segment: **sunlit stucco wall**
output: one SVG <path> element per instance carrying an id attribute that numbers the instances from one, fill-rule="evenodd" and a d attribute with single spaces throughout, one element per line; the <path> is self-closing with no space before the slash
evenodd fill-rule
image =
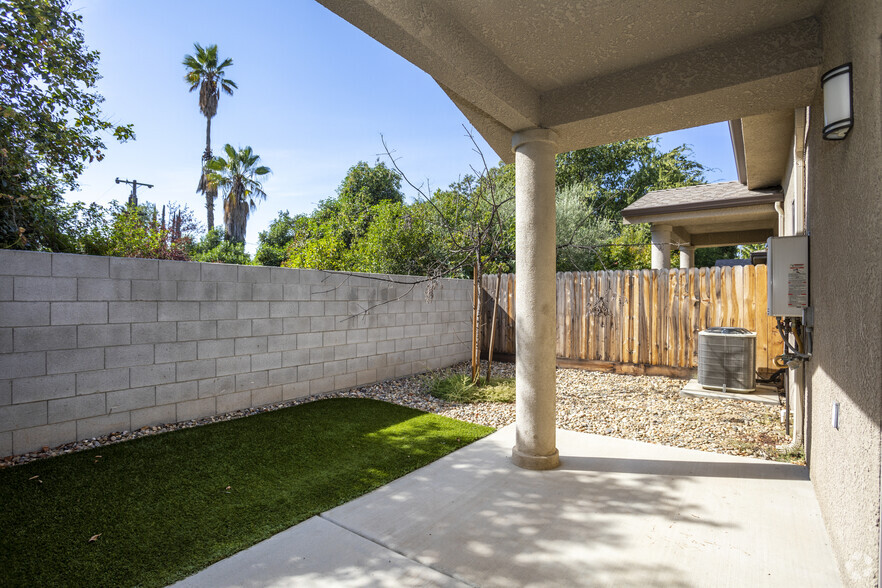
<path id="1" fill-rule="evenodd" d="M 815 311 L 814 357 L 808 364 L 810 415 L 809 460 L 811 475 L 845 583 L 857 586 L 876 585 L 879 562 L 880 453 L 880 424 L 882 397 L 882 213 L 882 63 L 882 10 L 877 0 L 831 0 L 821 13 L 824 54 L 821 72 L 847 62 L 853 62 L 855 127 L 844 141 L 822 141 L 823 105 L 820 90 L 812 106 L 809 137 L 808 224 L 810 233 L 811 303 Z M 833 402 L 840 404 L 839 429 L 832 428 L 831 415 Z"/>

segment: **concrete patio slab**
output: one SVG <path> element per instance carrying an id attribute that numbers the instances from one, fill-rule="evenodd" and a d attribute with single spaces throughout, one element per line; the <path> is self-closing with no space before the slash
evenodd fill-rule
<path id="1" fill-rule="evenodd" d="M 508 461 L 515 431 L 513 425 L 359 499 L 325 513 L 323 517 L 410 558 L 470 584 L 481 586 L 783 586 L 838 586 L 840 581 L 811 483 L 804 467 L 558 430 L 561 467 L 543 472 L 519 469 Z"/>
<path id="2" fill-rule="evenodd" d="M 173 586 L 183 588 L 248 588 L 269 587 L 280 588 L 310 586 L 323 587 L 443 587 L 464 586 L 460 582 L 402 556 L 318 517 L 314 517 L 250 548 L 219 562 Z"/>
<path id="3" fill-rule="evenodd" d="M 178 584 L 187 587 L 316 586 L 438 586 L 459 585 L 486 586 L 837 586 L 841 583 L 806 467 L 676 448 L 559 430 L 556 437 L 562 466 L 549 472 L 518 469 L 509 460 L 515 429 L 510 426 L 371 493 L 289 529 Z"/>
<path id="4" fill-rule="evenodd" d="M 773 406 L 778 406 L 782 404 L 781 397 L 776 388 L 767 385 L 757 384 L 757 389 L 753 392 L 724 392 L 716 390 L 709 390 L 704 388 L 699 384 L 697 379 L 692 379 L 680 390 L 680 395 L 687 397 L 716 399 L 729 400 L 737 400 L 758 403 Z"/>

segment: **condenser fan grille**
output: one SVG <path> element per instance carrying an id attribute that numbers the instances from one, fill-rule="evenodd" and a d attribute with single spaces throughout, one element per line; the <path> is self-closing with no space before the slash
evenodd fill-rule
<path id="1" fill-rule="evenodd" d="M 699 333 L 698 342 L 698 380 L 700 385 L 707 389 L 737 392 L 747 392 L 754 391 L 756 387 L 756 334 L 746 329 L 730 327 L 712 327 Z"/>

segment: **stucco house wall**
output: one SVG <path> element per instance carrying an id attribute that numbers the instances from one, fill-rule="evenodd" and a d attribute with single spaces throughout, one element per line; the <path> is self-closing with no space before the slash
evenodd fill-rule
<path id="1" fill-rule="evenodd" d="M 407 376 L 467 359 L 469 354 L 472 284 L 464 280 L 441 280 L 427 303 L 424 286 L 412 284 L 419 278 L 361 275 L 267 267 L 102 257 L 0 250 L 0 457 L 143 426 L 187 420 Z"/>
<path id="2" fill-rule="evenodd" d="M 804 108 L 795 109 L 794 118 L 794 133 L 788 154 L 787 166 L 782 184 L 784 196 L 782 207 L 784 215 L 779 224 L 779 236 L 803 235 L 806 231 L 804 211 L 805 207 L 805 167 L 804 154 L 806 137 L 808 109 Z"/>
<path id="3" fill-rule="evenodd" d="M 805 195 L 805 145 L 808 109 L 799 107 L 794 113 L 794 131 L 788 153 L 786 170 L 781 183 L 784 197 L 781 207 L 783 215 L 779 213 L 778 228 L 778 236 L 804 235 L 806 231 L 804 219 Z M 806 367 L 804 363 L 787 370 L 787 390 L 790 400 L 790 412 L 793 429 L 794 441 L 805 442 L 805 426 L 807 410 L 806 385 Z M 795 340 L 791 339 L 791 343 L 795 345 Z"/>
<path id="4" fill-rule="evenodd" d="M 882 12 L 878 0 L 834 0 L 826 3 L 821 16 L 824 53 L 821 72 L 847 62 L 853 62 L 853 97 L 855 126 L 844 141 L 822 141 L 823 103 L 820 91 L 811 107 L 807 217 L 810 234 L 811 300 L 815 316 L 813 359 L 807 363 L 810 406 L 808 457 L 810 473 L 844 580 L 854 586 L 876 586 L 879 566 L 880 463 L 880 420 L 882 416 L 882 218 L 882 44 Z M 832 428 L 831 415 L 833 403 L 840 403 L 839 429 Z"/>

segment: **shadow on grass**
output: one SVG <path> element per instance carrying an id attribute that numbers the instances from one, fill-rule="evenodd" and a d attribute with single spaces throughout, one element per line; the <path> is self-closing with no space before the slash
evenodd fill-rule
<path id="1" fill-rule="evenodd" d="M 314 515 L 348 501 L 490 433 L 490 429 L 378 401 L 359 399 L 329 399 L 227 422 L 173 432 L 50 459 L 0 471 L 0 502 L 4 508 L 3 532 L 0 536 L 0 564 L 6 585 L 114 585 L 165 586 Z"/>

